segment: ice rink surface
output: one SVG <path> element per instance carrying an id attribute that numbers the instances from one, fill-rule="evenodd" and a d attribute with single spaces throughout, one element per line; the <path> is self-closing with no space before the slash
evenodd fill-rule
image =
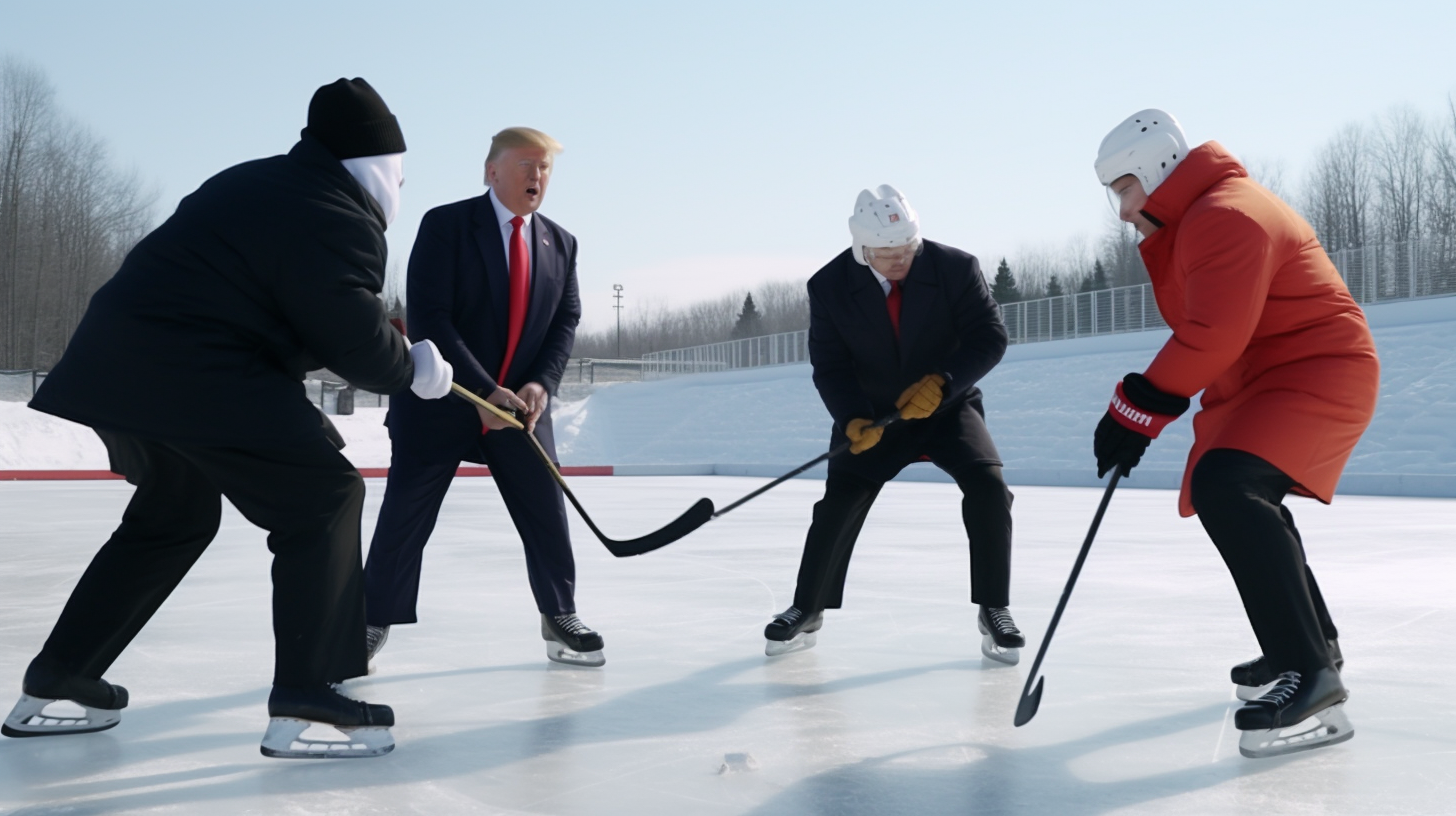
<path id="1" fill-rule="evenodd" d="M 259 756 L 272 660 L 265 536 L 229 509 L 221 535 L 183 584 L 107 675 L 132 691 L 119 727 L 97 735 L 0 741 L 0 812 L 32 814 L 742 814 L 1441 814 L 1456 808 L 1456 593 L 1456 501 L 1342 496 L 1332 508 L 1295 498 L 1293 508 L 1342 636 L 1355 739 L 1341 745 L 1262 762 L 1238 756 L 1228 667 L 1258 653 L 1231 581 L 1195 519 L 1179 519 L 1169 491 L 1119 489 L 1043 668 L 1047 689 L 1037 718 L 1020 730 L 1011 725 L 1022 684 L 1101 492 L 1096 489 L 1017 487 L 1012 611 L 1030 641 L 1018 668 L 982 662 L 968 593 L 967 554 L 954 485 L 892 482 L 870 514 L 851 566 L 845 610 L 828 612 L 816 649 L 772 659 L 763 656 L 762 627 L 791 600 L 800 544 L 823 481 L 792 481 L 663 551 L 614 560 L 574 517 L 580 613 L 607 641 L 604 669 L 577 669 L 547 663 L 518 543 L 491 479 L 457 479 L 426 554 L 420 625 L 395 628 L 372 676 L 348 684 L 351 693 L 395 707 L 397 750 L 373 760 L 279 761 Z M 13 704 L 26 663 L 40 646 L 86 562 L 118 521 L 131 489 L 123 483 L 0 483 L 0 706 Z M 725 505 L 762 479 L 576 478 L 575 491 L 609 536 L 631 538 L 665 523 L 703 495 Z M 366 543 L 384 485 L 370 481 Z M 729 753 L 753 757 L 721 773 Z"/>

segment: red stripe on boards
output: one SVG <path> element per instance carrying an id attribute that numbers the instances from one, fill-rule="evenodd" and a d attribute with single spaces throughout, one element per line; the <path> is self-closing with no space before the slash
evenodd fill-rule
<path id="1" fill-rule="evenodd" d="M 0 481 L 42 481 L 119 480 L 123 477 L 109 471 L 101 470 L 0 470 Z M 614 466 L 565 466 L 559 469 L 564 476 L 614 476 Z M 457 469 L 456 476 L 473 477 L 491 477 L 490 468 L 478 466 L 462 466 Z M 359 468 L 360 475 L 367 478 L 382 478 L 388 476 L 388 468 Z"/>

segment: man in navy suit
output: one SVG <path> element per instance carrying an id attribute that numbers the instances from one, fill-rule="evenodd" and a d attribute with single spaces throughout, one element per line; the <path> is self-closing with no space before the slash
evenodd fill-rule
<path id="1" fill-rule="evenodd" d="M 517 412 L 554 459 L 554 442 L 548 404 L 562 377 L 580 316 L 574 236 L 537 212 L 545 194 L 559 143 L 539 130 L 517 127 L 496 133 L 485 163 L 487 194 L 433 209 L 424 217 L 408 264 L 407 328 L 414 341 L 431 339 L 454 368 L 455 381 L 492 404 Z M 432 402 L 406 396 L 393 400 L 387 422 L 392 444 L 391 468 L 365 571 L 370 656 L 377 653 L 393 624 L 414 623 L 423 549 L 436 522 L 440 506 L 461 460 L 488 465 L 524 545 L 529 579 L 542 619 L 542 634 L 552 660 L 601 666 L 603 639 L 577 619 L 574 598 L 575 569 L 561 489 L 534 453 L 524 434 L 458 396 Z"/>
<path id="2" fill-rule="evenodd" d="M 1002 358 L 1009 339 L 975 256 L 921 238 L 916 213 L 896 189 L 883 184 L 876 192 L 862 191 L 850 222 L 853 244 L 808 281 L 811 312 L 809 347 L 814 382 L 834 422 L 830 445 L 850 442 L 852 455 L 830 458 L 824 498 L 816 504 L 803 553 L 793 605 L 766 626 L 767 653 L 773 655 L 812 646 L 825 608 L 840 608 L 850 555 L 865 518 L 882 486 L 908 464 L 925 458 L 951 475 L 963 492 L 962 515 L 970 546 L 972 602 L 978 604 L 982 653 L 994 660 L 1014 665 L 1024 642 L 1008 611 L 1012 497 L 1002 477 L 999 455 L 985 425 L 981 394 L 976 385 Z M 903 420 L 884 428 L 873 427 L 874 421 L 897 412 Z"/>

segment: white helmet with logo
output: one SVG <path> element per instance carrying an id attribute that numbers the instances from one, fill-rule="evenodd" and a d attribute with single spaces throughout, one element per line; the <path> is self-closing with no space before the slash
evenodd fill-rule
<path id="1" fill-rule="evenodd" d="M 1185 157 L 1189 149 L 1184 132 L 1175 117 L 1160 109 L 1146 109 L 1132 115 L 1112 130 L 1102 141 L 1094 167 L 1101 183 L 1105 186 L 1126 175 L 1135 175 L 1141 182 L 1144 192 L 1150 195 Z"/>
<path id="2" fill-rule="evenodd" d="M 855 211 L 848 221 L 852 237 L 852 250 L 855 260 L 862 265 L 869 265 L 863 254 L 864 247 L 883 248 L 910 245 L 919 241 L 920 234 L 917 215 L 903 195 L 895 188 L 889 185 L 880 185 L 875 192 L 865 189 L 859 194 L 855 207 Z"/>

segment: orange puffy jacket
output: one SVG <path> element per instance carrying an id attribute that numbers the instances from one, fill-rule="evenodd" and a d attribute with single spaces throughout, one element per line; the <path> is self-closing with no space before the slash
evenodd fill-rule
<path id="1" fill-rule="evenodd" d="M 1179 511 L 1184 517 L 1195 514 L 1188 489 L 1193 468 L 1204 452 L 1217 448 L 1239 449 L 1266 459 L 1297 482 L 1295 492 L 1329 503 L 1347 459 L 1373 415 L 1379 388 L 1379 362 L 1366 321 L 1308 223 L 1271 192 L 1250 179 L 1241 163 L 1214 141 L 1193 149 L 1149 198 L 1143 211 L 1164 225 L 1140 245 L 1160 310 L 1174 333 L 1144 374 L 1155 387 L 1172 394 L 1191 397 L 1202 389 L 1201 410 L 1194 418 L 1195 439 L 1183 480 Z"/>

